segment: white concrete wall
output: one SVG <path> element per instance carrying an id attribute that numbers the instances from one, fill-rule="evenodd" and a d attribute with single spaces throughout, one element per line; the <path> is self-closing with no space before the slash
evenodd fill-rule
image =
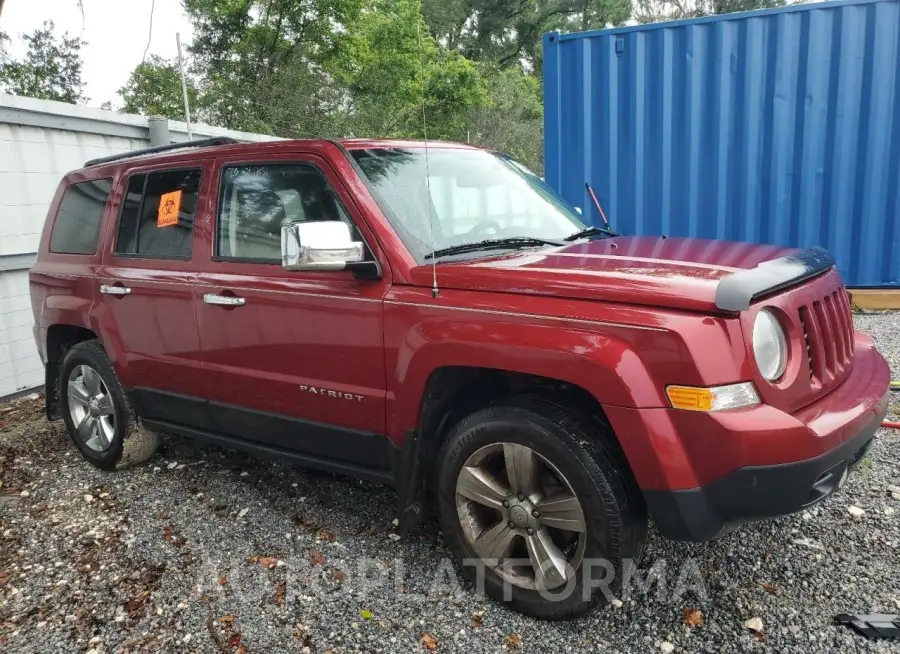
<path id="1" fill-rule="evenodd" d="M 63 174 L 82 166 L 87 159 L 147 146 L 146 142 L 135 139 L 0 123 L 0 255 L 32 254 L 36 252 L 49 204 Z"/>
<path id="2" fill-rule="evenodd" d="M 0 397 L 39 386 L 44 382 L 44 372 L 41 362 L 36 352 L 32 327 L 34 323 L 28 289 L 28 270 L 0 272 Z"/>
<path id="3" fill-rule="evenodd" d="M 49 204 L 62 176 L 69 171 L 80 168 L 90 159 L 150 146 L 146 117 L 60 103 L 0 94 L 0 397 L 36 387 L 43 383 L 43 371 L 33 340 L 27 270 L 33 262 Z M 216 136 L 228 136 L 245 141 L 271 140 L 275 137 L 233 131 L 205 125 L 195 125 L 192 131 L 195 139 Z M 186 124 L 169 120 L 171 142 L 187 141 Z"/>

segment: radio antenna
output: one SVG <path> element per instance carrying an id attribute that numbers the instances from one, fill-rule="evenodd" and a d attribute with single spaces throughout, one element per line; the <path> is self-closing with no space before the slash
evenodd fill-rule
<path id="1" fill-rule="evenodd" d="M 423 56 L 423 48 L 421 30 L 421 17 L 418 17 L 417 24 L 418 53 L 420 72 L 420 89 L 422 108 L 422 116 L 424 143 L 425 177 L 428 204 L 429 226 L 430 238 L 433 288 L 432 293 L 434 299 L 438 297 L 439 291 L 437 282 L 434 232 L 433 204 L 430 185 L 430 177 L 426 109 L 425 80 L 425 74 Z"/>

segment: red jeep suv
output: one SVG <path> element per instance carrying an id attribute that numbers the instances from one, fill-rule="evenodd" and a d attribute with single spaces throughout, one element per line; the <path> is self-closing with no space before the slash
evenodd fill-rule
<path id="1" fill-rule="evenodd" d="M 799 511 L 838 490 L 865 452 L 887 408 L 888 368 L 868 337 L 854 331 L 847 294 L 828 252 L 693 239 L 622 236 L 590 225 L 537 177 L 503 155 L 462 145 L 400 141 L 318 140 L 242 144 L 215 138 L 90 161 L 63 179 L 51 206 L 30 280 L 37 342 L 45 364 L 48 416 L 61 415 L 82 456 L 99 468 L 114 469 L 152 456 L 160 432 L 189 436 L 396 486 L 402 524 L 408 528 L 434 509 L 451 549 L 487 593 L 530 615 L 556 619 L 582 614 L 615 590 L 645 542 L 649 515 L 668 539 L 711 540 L 739 523 Z"/>

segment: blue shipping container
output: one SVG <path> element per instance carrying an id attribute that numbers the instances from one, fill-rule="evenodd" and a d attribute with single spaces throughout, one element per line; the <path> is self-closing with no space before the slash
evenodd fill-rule
<path id="1" fill-rule="evenodd" d="M 583 33 L 544 35 L 545 173 L 548 183 L 599 225 L 600 219 L 584 187 L 589 181 L 614 228 L 624 233 L 694 236 L 800 246 L 820 245 L 832 251 L 848 286 L 884 286 L 900 284 L 900 254 L 895 250 L 900 234 L 900 0 L 851 0 Z"/>

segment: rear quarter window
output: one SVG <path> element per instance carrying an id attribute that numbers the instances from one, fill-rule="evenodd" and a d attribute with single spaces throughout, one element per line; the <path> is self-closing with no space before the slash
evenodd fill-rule
<path id="1" fill-rule="evenodd" d="M 98 238 L 102 216 L 112 188 L 112 178 L 105 178 L 72 184 L 66 189 L 60 203 L 51 233 L 49 248 L 52 253 L 87 255 L 96 254 Z"/>

